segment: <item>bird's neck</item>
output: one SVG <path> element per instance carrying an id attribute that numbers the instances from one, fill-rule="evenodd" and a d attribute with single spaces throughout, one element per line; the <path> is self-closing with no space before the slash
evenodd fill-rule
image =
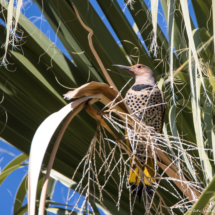
<path id="1" fill-rule="evenodd" d="M 144 78 L 140 76 L 136 76 L 138 77 L 135 77 L 135 81 L 134 85 L 144 84 L 147 85 L 153 86 L 157 83 L 155 83 L 155 78 L 153 77 L 148 77 L 144 76 Z"/>

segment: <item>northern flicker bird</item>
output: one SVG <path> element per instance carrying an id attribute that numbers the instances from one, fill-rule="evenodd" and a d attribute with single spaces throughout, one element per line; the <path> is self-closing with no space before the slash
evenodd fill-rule
<path id="1" fill-rule="evenodd" d="M 147 125 L 154 128 L 155 132 L 160 133 L 162 132 L 163 123 L 164 119 L 165 111 L 165 102 L 163 92 L 159 90 L 156 84 L 154 75 L 151 69 L 147 66 L 140 64 L 132 66 L 112 65 L 127 71 L 134 77 L 135 81 L 134 85 L 129 89 L 126 95 L 126 103 L 127 105 L 135 115 Z M 155 179 L 149 177 L 154 177 L 154 159 L 146 156 L 147 151 L 142 144 L 138 146 L 138 143 L 134 150 L 134 145 L 130 144 L 131 149 L 142 165 L 142 170 L 147 178 L 148 179 L 144 178 L 144 186 L 140 180 L 141 176 L 139 170 L 135 165 L 135 163 L 131 165 L 132 168 L 129 175 L 128 182 L 132 191 L 140 197 L 141 197 L 143 189 L 144 189 L 150 197 L 153 193 L 153 189 L 152 185 Z"/>

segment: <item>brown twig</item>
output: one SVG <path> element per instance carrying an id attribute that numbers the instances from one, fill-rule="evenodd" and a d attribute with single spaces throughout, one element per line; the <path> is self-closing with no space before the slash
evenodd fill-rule
<path id="1" fill-rule="evenodd" d="M 110 86 L 111 86 L 118 92 L 119 92 L 117 88 L 107 72 L 102 62 L 95 49 L 93 45 L 92 38 L 93 34 L 93 30 L 87 26 L 85 24 L 81 18 L 79 14 L 77 9 L 73 3 L 72 4 L 72 5 L 74 9 L 78 19 L 82 26 L 89 32 L 88 37 L 89 45 L 91 50 L 94 55 L 94 56 L 96 59 L 104 75 Z"/>

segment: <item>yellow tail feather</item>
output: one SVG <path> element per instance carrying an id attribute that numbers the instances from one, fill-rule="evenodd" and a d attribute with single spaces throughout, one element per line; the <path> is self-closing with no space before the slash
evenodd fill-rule
<path id="1" fill-rule="evenodd" d="M 144 176 L 144 184 L 149 186 L 152 184 L 149 182 L 155 182 L 155 180 L 153 178 L 155 173 L 154 168 L 154 159 L 152 158 L 148 158 L 147 161 L 147 165 L 145 165 L 144 170 L 144 172 L 143 170 L 145 176 L 149 178 L 146 179 Z M 140 181 L 141 175 L 138 168 L 137 167 L 133 170 L 134 169 L 130 169 L 130 172 L 128 180 L 129 184 L 132 184 L 136 186 L 138 185 Z M 126 143 L 129 149 L 131 149 L 130 144 L 128 139 L 126 139 Z M 127 135 L 127 131 L 125 129 L 125 135 Z M 130 164 L 132 161 L 132 159 L 130 159 Z"/>
<path id="2" fill-rule="evenodd" d="M 151 182 L 155 182 L 155 180 L 153 178 L 155 174 L 154 165 L 154 159 L 152 158 L 148 158 L 147 160 L 147 164 L 144 169 L 144 175 L 149 178 L 145 179 L 147 178 L 144 178 L 144 184 L 149 185 L 151 185 L 150 181 Z"/>
<path id="3" fill-rule="evenodd" d="M 136 186 L 139 184 L 140 178 L 140 173 L 138 168 L 137 167 L 133 170 L 134 169 L 130 169 L 129 179 L 128 180 L 129 184 L 132 184 Z"/>
<path id="4" fill-rule="evenodd" d="M 155 182 L 155 180 L 153 178 L 155 173 L 154 168 L 154 162 L 153 158 L 148 158 L 147 161 L 147 165 L 145 165 L 143 173 L 144 172 L 145 177 L 144 178 L 144 184 L 147 185 L 151 186 L 151 182 Z M 137 167 L 133 170 L 134 169 L 130 169 L 130 172 L 128 180 L 129 184 L 132 184 L 136 186 L 138 185 L 140 181 L 141 175 L 138 168 Z M 146 178 L 147 176 L 147 180 Z"/>

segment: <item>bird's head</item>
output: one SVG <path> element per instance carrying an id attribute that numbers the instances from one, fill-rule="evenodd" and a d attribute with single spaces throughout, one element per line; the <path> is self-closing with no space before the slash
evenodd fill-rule
<path id="1" fill-rule="evenodd" d="M 142 64 L 137 64 L 133 66 L 114 65 L 112 65 L 118 67 L 127 71 L 132 75 L 135 79 L 136 84 L 144 84 L 155 85 L 155 78 L 153 73 L 151 69 L 148 67 Z"/>

